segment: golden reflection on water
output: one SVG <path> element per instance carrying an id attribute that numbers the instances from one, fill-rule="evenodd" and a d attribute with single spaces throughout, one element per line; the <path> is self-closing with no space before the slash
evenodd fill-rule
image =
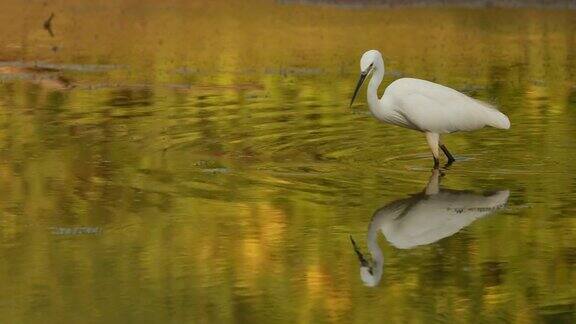
<path id="1" fill-rule="evenodd" d="M 571 322 L 575 314 L 576 244 L 576 169 L 574 165 L 576 121 L 576 15 L 573 11 L 481 9 L 353 9 L 232 1 L 159 4 L 153 1 L 79 2 L 63 1 L 27 3 L 6 1 L 0 14 L 2 22 L 0 52 L 0 211 L 1 296 L 0 313 L 6 323 L 53 322 L 359 322 Z M 358 262 L 348 236 L 365 243 L 371 215 L 380 207 L 421 190 L 430 177 L 428 152 L 420 134 L 376 123 L 360 104 L 351 110 L 346 107 L 358 72 L 358 57 L 369 47 L 383 51 L 387 70 L 386 83 L 405 75 L 443 83 L 499 106 L 512 119 L 511 131 L 488 130 L 446 137 L 447 143 L 462 160 L 447 171 L 442 184 L 452 190 L 510 190 L 508 206 L 437 242 L 409 249 L 396 249 L 380 237 L 379 244 L 385 257 L 382 279 L 377 288 L 364 287 L 358 275 Z M 53 37 L 41 27 L 53 11 Z M 62 87 L 61 78 L 73 83 Z"/>

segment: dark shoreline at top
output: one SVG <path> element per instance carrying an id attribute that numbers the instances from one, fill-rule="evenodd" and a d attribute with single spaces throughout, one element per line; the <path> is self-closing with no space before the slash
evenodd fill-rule
<path id="1" fill-rule="evenodd" d="M 525 8 L 548 9 L 576 9 L 576 0 L 277 0 L 282 4 L 299 4 L 322 5 L 345 7 L 376 7 L 397 8 L 440 7 L 482 8 Z"/>

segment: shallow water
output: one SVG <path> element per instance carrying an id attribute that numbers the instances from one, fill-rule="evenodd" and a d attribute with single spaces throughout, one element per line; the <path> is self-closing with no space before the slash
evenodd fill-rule
<path id="1" fill-rule="evenodd" d="M 153 2 L 57 1 L 52 3 L 6 1 L 1 13 L 0 82 L 0 316 L 5 323 L 154 322 L 158 323 L 297 322 L 396 323 L 463 322 L 574 323 L 576 306 L 576 11 L 512 9 L 369 9 L 280 4 L 264 1 L 252 5 L 230 2 L 158 5 Z M 490 129 L 448 136 L 443 139 L 459 161 L 438 175 L 431 172 L 431 159 L 422 134 L 378 123 L 366 111 L 364 93 L 352 109 L 347 106 L 357 78 L 359 55 L 370 47 L 383 52 L 387 68 L 386 85 L 403 75 L 441 82 L 499 107 L 513 121 L 510 131 Z M 359 260 L 350 241 L 352 235 L 360 253 L 373 267 L 369 287 L 361 280 Z M 53 11 L 52 36 L 41 25 Z"/>

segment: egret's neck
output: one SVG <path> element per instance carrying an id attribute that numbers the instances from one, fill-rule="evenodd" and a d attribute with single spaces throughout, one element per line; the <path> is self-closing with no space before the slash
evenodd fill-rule
<path id="1" fill-rule="evenodd" d="M 378 95 L 378 88 L 383 80 L 384 74 L 384 69 L 383 65 L 377 66 L 375 68 L 367 89 L 367 101 L 370 109 L 373 113 L 377 109 L 379 100 Z"/>
<path id="2" fill-rule="evenodd" d="M 384 261 L 383 254 L 378 244 L 377 240 L 379 229 L 378 222 L 372 222 L 369 229 L 367 238 L 367 242 L 368 248 L 372 257 L 373 263 L 374 277 L 379 281 L 382 275 L 383 269 L 383 265 Z"/>

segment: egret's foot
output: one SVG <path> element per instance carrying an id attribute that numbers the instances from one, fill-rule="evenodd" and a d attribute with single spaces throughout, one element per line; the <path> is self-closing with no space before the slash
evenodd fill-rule
<path id="1" fill-rule="evenodd" d="M 444 153 L 448 159 L 448 163 L 450 164 L 456 161 L 452 154 L 451 154 L 447 148 L 444 144 L 441 144 L 440 147 L 441 149 Z"/>
<path id="2" fill-rule="evenodd" d="M 438 158 L 434 157 L 433 156 L 434 162 L 434 169 L 438 169 L 440 164 L 440 162 Z"/>
<path id="3" fill-rule="evenodd" d="M 446 175 L 444 167 L 440 168 L 434 168 L 432 171 L 432 176 L 437 177 L 439 179 L 445 176 Z"/>

